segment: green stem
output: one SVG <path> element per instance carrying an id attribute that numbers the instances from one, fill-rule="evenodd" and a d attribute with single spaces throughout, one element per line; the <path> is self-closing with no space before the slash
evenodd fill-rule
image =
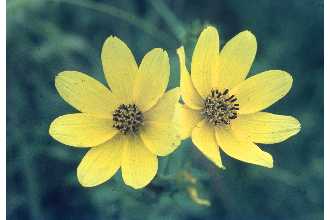
<path id="1" fill-rule="evenodd" d="M 147 33 L 156 40 L 168 44 L 173 41 L 171 36 L 161 30 L 160 30 L 147 21 L 129 13 L 128 12 L 113 6 L 106 4 L 100 3 L 81 0 L 77 1 L 71 0 L 49 0 L 51 1 L 59 3 L 64 3 L 73 5 L 93 10 L 103 13 L 122 20 L 135 27 Z"/>
<path id="2" fill-rule="evenodd" d="M 26 145 L 19 148 L 22 159 L 22 163 L 23 173 L 25 181 L 26 190 L 28 202 L 29 212 L 30 210 L 31 219 L 42 219 L 42 215 L 40 205 L 40 201 L 38 188 L 38 184 L 36 180 L 36 175 L 34 165 L 32 161 L 33 154 Z"/>
<path id="3" fill-rule="evenodd" d="M 149 0 L 149 2 L 153 7 L 158 14 L 162 17 L 178 40 L 182 41 L 186 33 L 185 29 L 181 22 L 180 21 L 165 3 L 161 0 Z"/>

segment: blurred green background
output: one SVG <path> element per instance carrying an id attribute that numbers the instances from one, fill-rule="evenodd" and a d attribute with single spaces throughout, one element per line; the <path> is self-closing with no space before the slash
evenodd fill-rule
<path id="1" fill-rule="evenodd" d="M 22 219 L 78 220 L 91 219 L 223 219 L 227 220 L 246 219 L 323 219 L 323 98 L 323 1 L 301 0 L 281 1 L 207 0 L 143 0 L 139 1 L 127 0 L 96 1 L 62 0 L 7 0 L 7 218 L 11 220 Z M 261 146 L 273 155 L 275 163 L 273 170 L 242 163 L 223 155 L 223 160 L 227 170 L 223 171 L 216 168 L 198 152 L 188 139 L 169 157 L 160 159 L 159 173 L 152 183 L 143 190 L 135 191 L 123 185 L 120 173 L 106 183 L 96 188 L 82 188 L 77 181 L 75 170 L 86 150 L 67 147 L 53 140 L 48 134 L 48 127 L 51 121 L 58 116 L 76 111 L 61 99 L 54 87 L 54 76 L 62 70 L 76 70 L 85 72 L 105 83 L 100 60 L 100 53 L 104 40 L 110 35 L 116 35 L 128 44 L 139 62 L 145 53 L 156 46 L 167 50 L 171 59 L 171 76 L 170 87 L 178 86 L 178 60 L 174 50 L 184 44 L 189 58 L 199 32 L 208 24 L 216 26 L 220 31 L 222 44 L 239 32 L 246 29 L 251 30 L 257 37 L 258 51 L 251 73 L 272 69 L 282 69 L 291 73 L 295 81 L 289 95 L 267 110 L 275 113 L 293 115 L 301 121 L 302 129 L 298 135 L 281 144 Z M 201 204 L 188 193 L 189 189 L 195 189 L 201 198 L 209 200 L 212 205 Z"/>

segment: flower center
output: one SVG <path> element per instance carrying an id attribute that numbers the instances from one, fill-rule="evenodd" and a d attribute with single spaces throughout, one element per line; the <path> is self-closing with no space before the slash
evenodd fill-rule
<path id="1" fill-rule="evenodd" d="M 215 89 L 212 89 L 210 94 L 208 95 L 204 101 L 204 107 L 201 111 L 201 115 L 206 119 L 212 124 L 215 126 L 221 126 L 230 124 L 230 121 L 236 118 L 238 113 L 239 108 L 239 104 L 237 102 L 237 98 L 233 95 L 230 96 L 228 93 L 229 91 L 227 88 L 222 94 L 219 90 Z"/>
<path id="2" fill-rule="evenodd" d="M 121 133 L 125 134 L 136 134 L 143 123 L 144 118 L 142 113 L 135 104 L 121 104 L 113 113 L 113 123 L 114 121 L 113 127 L 118 129 Z"/>

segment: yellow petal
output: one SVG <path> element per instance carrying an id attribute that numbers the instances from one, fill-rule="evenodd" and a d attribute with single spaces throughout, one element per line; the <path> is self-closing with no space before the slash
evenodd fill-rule
<path id="1" fill-rule="evenodd" d="M 214 130 L 213 126 L 209 125 L 207 121 L 203 120 L 203 121 L 199 122 L 192 132 L 192 140 L 195 146 L 210 160 L 220 168 L 224 168 L 224 167 L 221 160 L 219 147 L 217 145 L 215 138 Z"/>
<path id="2" fill-rule="evenodd" d="M 155 48 L 146 54 L 143 59 L 139 67 L 139 71 L 134 87 L 133 99 L 141 111 L 144 112 L 148 110 L 157 103 L 159 99 L 164 93 L 167 87 L 169 79 L 170 70 L 169 59 L 166 51 L 159 48 Z"/>
<path id="3" fill-rule="evenodd" d="M 219 60 L 219 67 L 217 77 L 214 81 L 216 86 L 217 84 L 221 90 L 230 89 L 238 84 L 243 81 L 246 77 L 250 69 L 256 54 L 257 46 L 256 38 L 251 32 L 247 31 L 243 31 L 235 36 L 231 40 L 227 42 L 223 48 L 220 53 Z"/>
<path id="4" fill-rule="evenodd" d="M 261 150 L 258 146 L 251 142 L 247 140 L 243 139 L 238 139 L 229 128 L 222 127 L 220 128 L 216 128 L 216 138 L 217 142 L 222 150 L 228 155 L 234 158 L 245 162 L 254 164 L 271 168 L 273 167 L 273 160 L 272 156 L 268 153 Z"/>
<path id="5" fill-rule="evenodd" d="M 190 137 L 192 133 L 193 128 L 201 121 L 203 120 L 199 110 L 195 110 L 191 109 L 184 105 L 180 105 L 180 118 L 179 116 L 180 124 L 180 135 L 182 140 L 183 140 Z"/>
<path id="6" fill-rule="evenodd" d="M 213 27 L 208 27 L 204 29 L 200 35 L 195 47 L 192 58 L 191 72 L 191 76 L 193 84 L 196 89 L 200 95 L 204 98 L 209 94 L 212 87 L 212 82 L 215 77 L 218 73 L 213 71 L 218 59 L 219 53 L 219 36 L 217 30 Z"/>
<path id="7" fill-rule="evenodd" d="M 160 156 L 165 156 L 172 152 L 178 147 L 180 143 L 179 128 L 176 121 L 174 121 L 174 116 L 179 97 L 179 88 L 175 88 L 165 93 L 165 95 L 161 98 L 157 104 L 144 114 L 144 125 L 140 131 L 140 136 L 144 143 L 147 148 L 153 153 Z"/>
<path id="8" fill-rule="evenodd" d="M 119 168 L 121 163 L 122 153 L 124 147 L 123 142 L 120 135 L 116 136 L 109 141 L 103 144 L 96 147 L 90 149 L 84 157 L 80 163 L 77 169 L 77 176 L 79 181 L 83 186 L 88 187 L 92 187 L 103 183 L 112 177 L 116 173 Z"/>
<path id="9" fill-rule="evenodd" d="M 122 160 L 122 168 L 121 166 L 122 176 L 125 184 L 137 189 L 144 187 L 151 182 L 151 181 L 155 176 L 157 172 L 158 166 L 158 161 L 157 156 L 152 153 L 145 147 L 143 143 L 138 136 L 128 136 L 126 140 L 126 144 L 123 155 Z"/>
<path id="10" fill-rule="evenodd" d="M 281 142 L 298 133 L 301 127 L 299 121 L 293 117 L 289 116 L 279 115 L 264 112 L 255 113 L 246 115 L 241 115 L 236 119 L 232 121 L 231 126 L 236 136 L 240 136 L 244 138 L 247 138 L 253 142 L 256 143 L 272 144 Z"/>
<path id="11" fill-rule="evenodd" d="M 92 147 L 103 143 L 110 139 L 117 133 L 117 129 L 112 127 L 113 124 L 112 119 L 97 118 L 93 116 L 83 113 L 78 113 L 74 114 L 69 114 L 61 116 L 55 119 L 51 124 L 49 129 L 49 133 L 53 138 L 62 143 L 68 145 L 78 147 Z"/>
<path id="12" fill-rule="evenodd" d="M 181 141 L 179 133 L 179 126 L 173 120 L 168 122 L 145 122 L 143 128 L 141 128 L 140 135 L 141 138 L 146 147 L 153 153 L 159 156 L 165 156 L 171 153 L 180 145 Z"/>
<path id="13" fill-rule="evenodd" d="M 138 72 L 138 67 L 136 63 L 135 59 L 132 53 L 125 43 L 119 39 L 115 37 L 111 36 L 105 42 L 102 49 L 101 57 L 104 71 L 106 79 L 113 93 L 125 104 L 132 102 L 132 95 L 134 83 L 135 78 Z"/>
<path id="14" fill-rule="evenodd" d="M 57 74 L 55 81 L 55 85 L 59 93 L 63 99 L 79 111 L 93 114 L 104 117 L 112 117 L 112 112 L 117 106 L 116 101 L 113 96 L 109 89 L 108 89 L 101 83 L 85 74 L 75 71 L 65 71 Z"/>
<path id="15" fill-rule="evenodd" d="M 271 70 L 256 75 L 249 78 L 241 83 L 237 86 L 232 89 L 230 93 L 236 96 L 240 105 L 239 114 L 245 114 L 254 113 L 262 110 L 268 107 L 286 95 L 289 91 L 292 85 L 292 79 L 291 75 L 283 71 L 279 70 Z"/>
<path id="16" fill-rule="evenodd" d="M 185 56 L 184 47 L 179 47 L 181 48 L 177 49 L 177 53 L 179 57 L 180 67 L 180 82 L 181 94 L 184 101 L 186 105 L 193 109 L 201 109 L 203 106 L 203 100 L 194 87 L 192 83 L 191 78 L 188 71 L 187 70 L 185 62 Z"/>
<path id="17" fill-rule="evenodd" d="M 178 88 L 174 88 L 165 93 L 159 100 L 157 104 L 151 108 L 151 109 L 144 113 L 144 121 L 168 122 L 168 121 L 172 120 L 174 116 L 175 108 L 178 102 L 180 93 L 180 89 Z"/>

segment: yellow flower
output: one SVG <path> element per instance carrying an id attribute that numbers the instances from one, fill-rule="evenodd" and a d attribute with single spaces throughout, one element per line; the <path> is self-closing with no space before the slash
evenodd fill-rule
<path id="1" fill-rule="evenodd" d="M 243 31 L 230 40 L 220 51 L 219 35 L 215 27 L 208 27 L 201 32 L 193 53 L 191 67 L 191 77 L 186 68 L 184 47 L 180 47 L 177 51 L 180 61 L 181 83 L 180 81 L 181 94 L 185 104 L 181 106 L 180 116 L 182 140 L 191 136 L 194 144 L 204 155 L 218 166 L 223 168 L 219 148 L 233 158 L 246 162 L 272 168 L 273 164 L 272 156 L 258 147 L 255 143 L 271 144 L 283 141 L 296 134 L 300 131 L 300 123 L 294 117 L 267 113 L 262 111 L 286 95 L 292 86 L 292 76 L 286 72 L 279 70 L 271 70 L 263 72 L 249 78 L 245 79 L 250 69 L 256 53 L 257 43 L 254 35 L 248 31 Z"/>
<path id="2" fill-rule="evenodd" d="M 120 167 L 124 183 L 136 189 L 144 187 L 153 179 L 157 172 L 158 166 L 157 156 L 164 156 L 170 154 L 180 143 L 179 129 L 174 121 L 175 109 L 180 95 L 178 87 L 166 92 L 170 71 L 169 59 L 166 51 L 158 48 L 152 50 L 145 55 L 140 65 L 138 66 L 133 55 L 125 43 L 115 37 L 110 37 L 105 41 L 102 51 L 101 58 L 106 79 L 111 91 L 101 83 L 85 74 L 74 71 L 64 71 L 55 78 L 55 85 L 62 98 L 81 113 L 68 114 L 57 118 L 50 125 L 49 134 L 55 139 L 64 144 L 76 147 L 91 147 L 80 163 L 77 169 L 77 176 L 80 183 L 86 187 L 96 186 L 110 179 Z"/>

